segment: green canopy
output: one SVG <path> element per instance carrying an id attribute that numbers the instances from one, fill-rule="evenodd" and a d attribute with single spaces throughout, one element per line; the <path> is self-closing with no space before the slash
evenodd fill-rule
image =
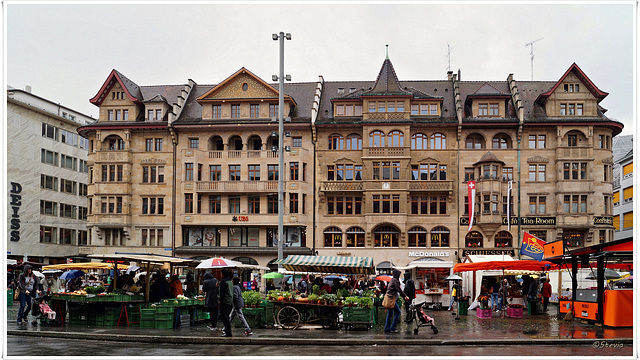
<path id="1" fill-rule="evenodd" d="M 284 268 L 291 271 L 308 272 L 338 273 L 341 274 L 372 274 L 376 271 L 373 265 L 373 258 L 369 257 L 328 256 L 289 255 L 287 258 L 275 261 L 275 263 L 283 265 Z"/>
<path id="2" fill-rule="evenodd" d="M 284 275 L 280 273 L 276 272 L 269 272 L 271 273 L 266 273 L 262 278 L 266 279 L 283 278 L 284 278 Z"/>

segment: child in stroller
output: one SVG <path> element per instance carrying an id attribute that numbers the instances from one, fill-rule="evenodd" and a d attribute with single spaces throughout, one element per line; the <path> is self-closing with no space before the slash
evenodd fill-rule
<path id="1" fill-rule="evenodd" d="M 425 310 L 426 306 L 426 302 L 419 303 L 412 303 L 409 307 L 408 321 L 415 321 L 415 325 L 414 334 L 418 334 L 420 326 L 430 326 L 434 334 L 438 334 L 438 330 L 435 324 L 435 320 L 426 314 Z"/>
<path id="2" fill-rule="evenodd" d="M 60 323 L 56 316 L 56 312 L 51 309 L 47 302 L 48 295 L 46 296 L 40 296 L 36 298 L 33 307 L 32 311 L 32 315 L 39 316 L 40 321 L 41 325 L 55 325 Z M 36 322 L 36 320 L 33 321 Z"/>

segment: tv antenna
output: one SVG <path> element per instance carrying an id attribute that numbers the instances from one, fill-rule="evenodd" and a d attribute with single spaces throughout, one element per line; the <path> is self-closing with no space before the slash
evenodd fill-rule
<path id="1" fill-rule="evenodd" d="M 450 71 L 451 67 L 451 48 L 448 42 L 447 45 L 447 56 L 448 64 L 447 71 Z"/>
<path id="2" fill-rule="evenodd" d="M 534 43 L 539 41 L 543 39 L 544 38 L 540 38 L 538 39 L 533 41 L 526 44 L 525 43 L 525 47 L 528 46 L 530 46 L 531 67 L 531 79 L 533 82 L 533 64 L 535 55 L 534 52 Z"/>

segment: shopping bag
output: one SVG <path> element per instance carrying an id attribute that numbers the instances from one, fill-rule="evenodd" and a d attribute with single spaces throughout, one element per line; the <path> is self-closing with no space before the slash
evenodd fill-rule
<path id="1" fill-rule="evenodd" d="M 384 308 L 391 309 L 395 307 L 396 300 L 396 297 L 388 294 L 387 293 L 384 297 L 382 304 Z"/>

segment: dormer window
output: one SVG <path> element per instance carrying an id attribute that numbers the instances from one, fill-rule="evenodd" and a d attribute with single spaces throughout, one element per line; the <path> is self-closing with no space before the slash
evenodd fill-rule
<path id="1" fill-rule="evenodd" d="M 369 112 L 371 113 L 380 112 L 378 113 L 391 112 L 404 112 L 404 101 L 369 101 Z"/>
<path id="2" fill-rule="evenodd" d="M 411 115 L 438 115 L 438 104 L 412 104 L 411 107 Z"/>
<path id="3" fill-rule="evenodd" d="M 579 92 L 579 84 L 564 84 L 564 91 L 567 92 Z"/>
<path id="4" fill-rule="evenodd" d="M 221 118 L 221 105 L 213 105 L 212 108 L 212 118 L 217 119 Z"/>
<path id="5" fill-rule="evenodd" d="M 560 115 L 563 116 L 570 116 L 579 115 L 579 116 L 583 115 L 583 104 L 581 103 L 561 103 L 560 106 Z"/>
<path id="6" fill-rule="evenodd" d="M 496 117 L 500 115 L 499 110 L 499 104 L 497 103 L 479 103 L 478 106 L 478 112 L 477 116 L 480 117 Z"/>
<path id="7" fill-rule="evenodd" d="M 362 105 L 358 104 L 339 104 L 335 105 L 335 116 L 362 116 Z"/>

